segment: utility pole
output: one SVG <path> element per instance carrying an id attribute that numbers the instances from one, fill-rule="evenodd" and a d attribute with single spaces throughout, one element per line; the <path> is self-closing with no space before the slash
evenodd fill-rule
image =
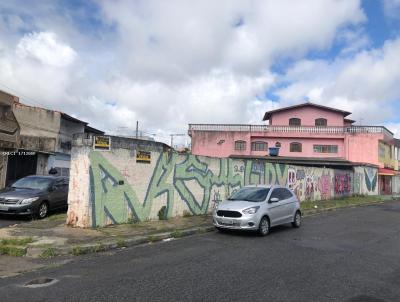
<path id="1" fill-rule="evenodd" d="M 136 140 L 138 137 L 139 125 L 139 121 L 136 121 Z"/>
<path id="2" fill-rule="evenodd" d="M 170 134 L 171 138 L 171 142 L 170 145 L 172 149 L 173 147 L 173 140 L 174 136 L 186 136 L 186 134 Z"/>

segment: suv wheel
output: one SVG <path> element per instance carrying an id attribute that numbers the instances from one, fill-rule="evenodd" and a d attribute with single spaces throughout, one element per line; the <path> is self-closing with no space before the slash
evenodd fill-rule
<path id="1" fill-rule="evenodd" d="M 42 219 L 46 217 L 48 213 L 48 206 L 47 202 L 43 202 L 39 205 L 37 213 L 37 217 L 40 219 Z"/>
<path id="2" fill-rule="evenodd" d="M 270 227 L 270 223 L 268 218 L 264 216 L 261 220 L 259 226 L 258 231 L 259 235 L 264 236 L 265 236 L 269 233 Z"/>
<path id="3" fill-rule="evenodd" d="M 292 226 L 296 228 L 299 228 L 301 225 L 301 213 L 298 211 L 297 211 L 294 217 L 294 219 L 292 223 Z"/>

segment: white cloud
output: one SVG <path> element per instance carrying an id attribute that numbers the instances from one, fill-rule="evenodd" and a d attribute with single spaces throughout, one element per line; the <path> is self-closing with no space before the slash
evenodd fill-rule
<path id="1" fill-rule="evenodd" d="M 126 78 L 116 78 L 110 82 L 97 86 L 96 90 L 107 100 L 118 100 L 118 106 L 136 113 L 142 124 L 152 129 L 178 129 L 186 133 L 188 123 L 235 122 L 247 122 L 256 118 L 246 111 L 257 102 L 257 95 L 262 95 L 273 81 L 272 75 L 268 74 L 259 77 L 239 76 L 229 72 L 215 70 L 206 75 L 196 76 L 187 81 L 176 83 L 166 83 L 159 81 L 144 83 L 138 83 Z M 126 126 L 134 129 L 136 120 L 125 121 L 120 119 L 117 126 Z M 260 121 L 262 113 L 258 113 L 257 120 Z"/>
<path id="2" fill-rule="evenodd" d="M 400 139 L 400 123 L 388 123 L 384 125 L 389 129 L 389 130 L 393 132 L 395 137 Z"/>
<path id="3" fill-rule="evenodd" d="M 98 2 L 101 14 L 94 17 L 107 29 L 100 33 L 87 32 L 65 12 L 49 0 L 38 6 L 8 4 L 7 11 L 15 10 L 14 17 L 7 20 L 8 29 L 0 29 L 0 82 L 50 108 L 60 109 L 92 123 L 96 127 L 113 132 L 119 127 L 128 127 L 132 132 L 138 119 L 142 130 L 158 133 L 160 138 L 168 139 L 168 132 L 186 132 L 188 123 L 260 123 L 265 110 L 309 97 L 318 101 L 351 107 L 362 106 L 366 99 L 374 110 L 380 106 L 374 99 L 392 99 L 398 95 L 393 90 L 399 78 L 388 79 L 395 74 L 395 42 L 384 49 L 368 52 L 359 52 L 370 43 L 361 27 L 366 20 L 359 0 L 312 0 L 296 1 L 290 0 L 270 1 L 213 0 L 193 1 L 180 0 L 162 1 L 151 0 L 141 1 L 118 0 L 114 1 L 103 0 Z M 270 101 L 265 95 L 267 90 L 278 81 L 270 68 L 282 59 L 299 60 L 283 79 L 293 84 L 279 91 L 280 103 Z M 348 48 L 340 58 L 332 62 L 323 60 L 309 61 L 302 59 L 311 51 L 327 51 L 338 40 Z M 18 37 L 18 29 L 28 27 L 34 32 Z M 19 9 L 25 15 L 29 12 L 33 20 L 18 19 Z M 374 79 L 365 70 L 374 70 Z M 390 77 L 381 73 L 389 68 Z M 349 85 L 347 81 L 356 81 L 359 85 Z"/>
<path id="4" fill-rule="evenodd" d="M 26 35 L 21 39 L 17 46 L 16 51 L 17 55 L 22 58 L 30 58 L 35 59 L 39 61 L 44 64 L 51 66 L 60 67 L 65 67 L 71 64 L 74 60 L 76 56 L 76 52 L 69 46 L 60 41 L 55 33 L 49 32 L 35 32 Z"/>
<path id="5" fill-rule="evenodd" d="M 141 80 L 156 77 L 166 80 L 180 80 L 195 74 L 207 73 L 212 69 L 230 69 L 240 73 L 257 74 L 267 69 L 274 59 L 280 57 L 299 57 L 311 49 L 326 49 L 331 45 L 337 31 L 344 25 L 357 24 L 364 21 L 365 17 L 357 0 L 336 1 L 326 0 L 293 1 L 289 0 L 269 1 L 208 0 L 193 2 L 178 0 L 163 2 L 151 0 L 143 2 L 121 1 L 102 1 L 104 19 L 116 25 L 121 41 L 118 49 L 121 57 L 121 69 L 135 79 Z M 234 24 L 241 20 L 241 25 L 235 28 Z"/>
<path id="6" fill-rule="evenodd" d="M 304 60 L 295 64 L 282 79 L 291 83 L 277 92 L 282 100 L 289 103 L 307 98 L 312 101 L 352 111 L 356 119 L 363 119 L 363 123 L 374 123 L 381 122 L 386 119 L 395 118 L 395 114 L 400 98 L 400 71 L 397 67 L 400 63 L 400 39 L 387 41 L 382 48 L 375 49 L 368 51 L 362 51 L 350 58 L 339 58 L 331 62 L 320 60 Z"/>

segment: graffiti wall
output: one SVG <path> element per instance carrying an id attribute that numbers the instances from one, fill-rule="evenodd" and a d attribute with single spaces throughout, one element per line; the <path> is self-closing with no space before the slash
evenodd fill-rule
<path id="1" fill-rule="evenodd" d="M 363 195 L 378 195 L 378 174 L 376 168 L 369 167 L 365 167 L 354 167 L 354 173 L 353 190 L 352 194 Z"/>
<path id="2" fill-rule="evenodd" d="M 68 223 L 75 226 L 92 227 L 125 222 L 159 219 L 160 211 L 167 217 L 179 216 L 185 213 L 202 214 L 211 211 L 215 204 L 229 196 L 242 186 L 254 184 L 280 184 L 292 188 L 301 201 L 308 200 L 324 200 L 340 196 L 346 196 L 354 193 L 361 194 L 376 194 L 376 169 L 358 167 L 357 171 L 295 166 L 268 162 L 264 160 L 201 157 L 188 154 L 179 154 L 175 152 L 146 151 L 145 161 L 142 151 L 128 148 L 115 148 L 110 151 L 94 151 L 89 147 L 73 148 L 71 163 Z M 364 178 L 357 178 L 357 185 L 355 176 L 363 170 Z"/>

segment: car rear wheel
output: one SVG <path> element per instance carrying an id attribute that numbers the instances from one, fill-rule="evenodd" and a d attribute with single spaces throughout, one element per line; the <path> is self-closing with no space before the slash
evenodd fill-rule
<path id="1" fill-rule="evenodd" d="M 264 216 L 261 220 L 259 226 L 258 231 L 259 235 L 264 236 L 268 235 L 270 228 L 270 223 L 268 218 Z"/>
<path id="2" fill-rule="evenodd" d="M 294 219 L 292 223 L 292 226 L 296 228 L 299 228 L 301 225 L 301 213 L 298 211 L 297 211 L 294 217 Z"/>
<path id="3" fill-rule="evenodd" d="M 39 205 L 37 213 L 37 218 L 41 219 L 45 218 L 48 214 L 48 206 L 47 202 L 43 202 Z"/>

